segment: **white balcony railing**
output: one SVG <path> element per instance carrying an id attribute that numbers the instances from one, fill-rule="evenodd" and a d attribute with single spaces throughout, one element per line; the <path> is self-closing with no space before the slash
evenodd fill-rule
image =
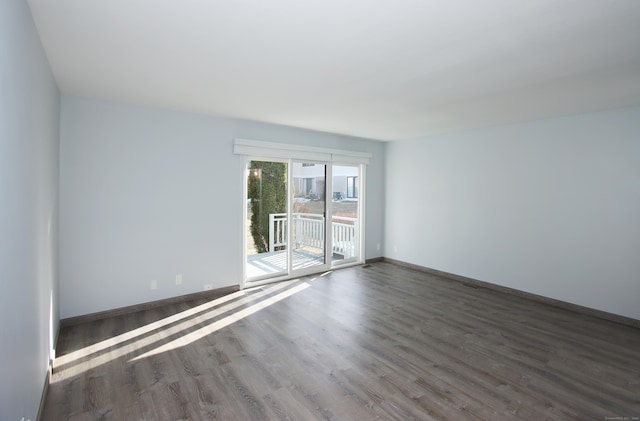
<path id="1" fill-rule="evenodd" d="M 324 216 L 320 214 L 294 213 L 292 217 L 292 249 L 307 247 L 324 250 Z M 358 218 L 332 216 L 332 253 L 347 259 L 358 255 Z M 283 213 L 269 214 L 269 251 L 275 251 L 276 247 L 287 246 L 287 214 Z"/>

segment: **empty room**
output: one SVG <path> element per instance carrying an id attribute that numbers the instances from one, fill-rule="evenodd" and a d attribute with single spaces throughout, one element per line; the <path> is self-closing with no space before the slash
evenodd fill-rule
<path id="1" fill-rule="evenodd" d="M 389 1 L 5 0 L 0 3 L 0 343 L 0 420 L 365 420 L 640 419 L 640 1 L 636 0 L 405 0 Z"/>

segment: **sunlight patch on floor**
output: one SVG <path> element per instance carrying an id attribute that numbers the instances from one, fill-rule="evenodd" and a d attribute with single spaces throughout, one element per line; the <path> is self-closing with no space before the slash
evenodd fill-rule
<path id="1" fill-rule="evenodd" d="M 187 310 L 130 331 L 86 347 L 55 358 L 54 368 L 59 368 L 65 365 L 70 364 L 77 360 L 86 356 L 112 347 L 124 342 L 174 323 L 203 311 L 217 306 L 242 296 L 246 295 L 246 290 L 238 291 Z"/>
<path id="2" fill-rule="evenodd" d="M 259 311 L 310 286 L 305 282 L 265 299 L 264 298 L 300 282 L 296 279 L 290 281 L 239 291 L 192 308 L 155 322 L 56 358 L 54 362 L 54 373 L 50 382 L 55 383 L 108 363 L 118 358 L 129 356 L 150 347 L 175 335 L 185 334 L 168 343 L 129 360 L 136 361 L 142 358 L 189 344 L 205 336 Z M 188 334 L 183 332 L 230 312 L 232 313 L 224 317 Z M 235 312 L 231 312 L 247 305 L 251 306 Z"/>
<path id="3" fill-rule="evenodd" d="M 305 282 L 294 287 L 237 312 L 223 318 L 161 346 L 129 360 L 129 362 L 137 361 L 144 358 L 181 347 L 186 346 L 196 341 L 229 325 L 255 313 L 307 288 L 311 285 Z"/>

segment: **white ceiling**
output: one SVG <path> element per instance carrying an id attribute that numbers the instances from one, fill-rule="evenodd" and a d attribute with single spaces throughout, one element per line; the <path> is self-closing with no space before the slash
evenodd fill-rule
<path id="1" fill-rule="evenodd" d="M 59 87 L 63 93 L 129 102 L 137 104 L 261 121 L 383 140 L 417 138 L 432 134 L 640 104 L 640 0 L 176 0 L 28 0 Z"/>

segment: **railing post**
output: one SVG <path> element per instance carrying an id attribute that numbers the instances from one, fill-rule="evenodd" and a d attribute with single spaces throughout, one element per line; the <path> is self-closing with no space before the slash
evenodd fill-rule
<path id="1" fill-rule="evenodd" d="M 300 246 L 301 225 L 301 223 L 300 214 L 295 214 L 292 216 L 294 216 L 293 220 L 295 233 L 295 242 L 294 249 L 298 249 Z"/>
<path id="2" fill-rule="evenodd" d="M 274 224 L 275 214 L 270 214 L 269 217 L 269 250 L 267 251 L 271 252 L 274 251 Z"/>
<path id="3" fill-rule="evenodd" d="M 357 256 L 359 253 L 359 246 L 360 242 L 358 232 L 358 225 L 357 221 L 354 221 L 353 229 L 354 233 L 354 237 L 352 238 L 353 246 L 353 256 Z"/>

